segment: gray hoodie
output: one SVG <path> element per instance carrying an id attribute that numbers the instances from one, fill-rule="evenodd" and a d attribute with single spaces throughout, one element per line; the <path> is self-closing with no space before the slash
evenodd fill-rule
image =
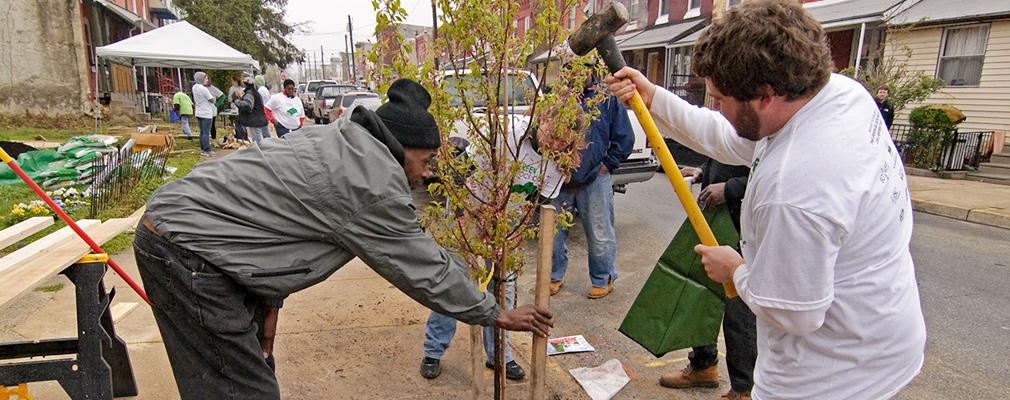
<path id="1" fill-rule="evenodd" d="M 388 148 L 367 130 L 350 121 L 341 120 L 331 125 L 309 127 L 234 153 L 219 160 L 200 164 L 190 174 L 157 190 L 148 201 L 146 215 L 154 227 L 168 240 L 205 258 L 254 293 L 276 306 L 289 294 L 321 282 L 356 256 L 410 297 L 437 312 L 470 324 L 492 325 L 499 311 L 491 294 L 480 292 L 468 279 L 465 268 L 420 229 L 404 172 Z"/>

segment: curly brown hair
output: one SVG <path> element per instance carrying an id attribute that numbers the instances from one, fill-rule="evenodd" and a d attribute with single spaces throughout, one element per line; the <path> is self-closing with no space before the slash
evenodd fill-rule
<path id="1" fill-rule="evenodd" d="M 693 51 L 694 71 L 699 76 L 709 78 L 719 91 L 739 101 L 750 101 L 763 95 L 762 87 L 767 84 L 777 95 L 785 96 L 786 100 L 793 101 L 813 93 L 826 84 L 834 67 L 822 28 L 819 23 L 794 0 L 758 0 L 745 2 L 732 8 L 722 17 L 715 20 L 699 39 Z"/>

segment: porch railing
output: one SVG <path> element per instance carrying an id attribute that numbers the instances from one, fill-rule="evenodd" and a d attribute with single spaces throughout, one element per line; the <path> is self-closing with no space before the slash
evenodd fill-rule
<path id="1" fill-rule="evenodd" d="M 973 131 L 971 132 L 957 132 L 933 144 L 932 151 L 916 151 L 916 157 L 925 157 L 926 159 L 916 163 L 935 170 L 955 171 L 965 169 L 965 165 L 976 169 L 982 163 L 989 161 L 993 150 L 993 137 L 994 131 Z M 890 129 L 890 133 L 906 164 L 914 161 L 909 159 L 914 148 L 915 144 L 908 142 L 913 126 L 898 124 L 893 124 Z"/>

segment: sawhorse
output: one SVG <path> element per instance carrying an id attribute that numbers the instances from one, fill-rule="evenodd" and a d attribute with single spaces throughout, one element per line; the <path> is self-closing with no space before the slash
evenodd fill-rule
<path id="1" fill-rule="evenodd" d="M 137 396 L 138 392 L 125 341 L 116 335 L 108 306 L 115 295 L 115 288 L 106 293 L 103 279 L 107 269 L 108 256 L 104 254 L 94 254 L 86 257 L 62 271 L 76 286 L 77 338 L 38 340 L 0 344 L 0 370 L 0 386 L 17 386 L 24 383 L 56 380 L 72 399 L 111 399 L 115 397 Z M 61 358 L 35 360 L 31 358 L 61 356 Z"/>

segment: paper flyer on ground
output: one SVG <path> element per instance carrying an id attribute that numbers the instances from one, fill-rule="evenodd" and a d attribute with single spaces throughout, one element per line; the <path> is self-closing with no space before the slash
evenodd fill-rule
<path id="1" fill-rule="evenodd" d="M 559 354 L 582 352 L 593 352 L 595 350 L 586 340 L 582 335 L 575 335 L 577 336 L 572 336 L 548 339 L 547 353 L 549 356 Z"/>

